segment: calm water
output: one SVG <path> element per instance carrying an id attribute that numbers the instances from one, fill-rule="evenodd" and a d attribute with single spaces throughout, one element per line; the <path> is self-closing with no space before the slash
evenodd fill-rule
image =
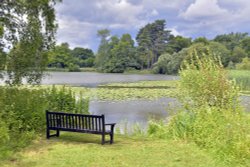
<path id="1" fill-rule="evenodd" d="M 141 127 L 146 129 L 149 118 L 160 119 L 167 117 L 171 113 L 176 110 L 179 105 L 176 99 L 172 98 L 162 98 L 155 100 L 148 100 L 108 101 L 90 101 L 90 105 L 89 109 L 91 113 L 96 114 L 105 114 L 107 122 L 116 122 L 122 131 L 126 126 L 128 130 L 131 131 L 136 123 Z M 75 86 L 80 86 L 95 87 L 101 84 L 116 82 L 132 82 L 148 80 L 175 80 L 179 78 L 175 76 L 161 75 L 150 75 L 128 74 L 108 74 L 88 72 L 81 73 L 71 72 L 73 73 L 61 72 L 51 72 L 48 76 L 43 79 L 42 84 L 65 84 Z M 241 101 L 242 105 L 246 108 L 246 111 L 250 111 L 250 96 L 242 96 Z"/>
<path id="2" fill-rule="evenodd" d="M 103 102 L 97 101 L 91 101 L 90 103 L 90 107 L 89 109 L 91 113 L 99 115 L 104 113 L 106 121 L 109 122 L 116 122 L 120 128 L 122 132 L 123 132 L 126 127 L 130 132 L 132 128 L 133 129 L 136 124 L 142 128 L 143 129 L 147 128 L 147 123 L 149 119 L 154 119 L 158 120 L 162 119 L 166 117 L 173 112 L 177 108 L 178 104 L 177 100 L 173 98 L 161 98 L 153 101 L 148 100 L 118 101 L 107 101 Z"/>
<path id="3" fill-rule="evenodd" d="M 148 80 L 175 80 L 179 78 L 176 76 L 160 75 L 148 74 L 144 75 L 136 74 L 108 74 L 104 73 L 86 72 L 51 72 L 43 79 L 42 84 L 63 84 L 75 86 L 80 86 L 95 87 L 101 84 L 111 83 L 118 82 L 134 82 Z"/>
<path id="4" fill-rule="evenodd" d="M 152 101 L 148 100 L 119 101 L 90 101 L 90 105 L 89 109 L 92 114 L 105 114 L 107 122 L 113 122 L 117 123 L 121 130 L 125 129 L 124 127 L 128 128 L 128 130 L 131 130 L 135 124 L 136 124 L 145 129 L 149 118 L 161 119 L 168 116 L 169 106 L 173 103 L 177 103 L 175 99 L 171 98 L 164 98 L 156 100 Z M 68 73 L 62 72 L 53 72 L 43 79 L 42 84 L 63 84 L 75 86 L 80 86 L 95 87 L 101 84 L 111 83 L 118 82 L 132 82 L 143 81 L 166 80 L 175 80 L 179 78 L 176 76 L 160 75 L 148 74 L 144 75 L 140 74 L 110 74 L 89 72 L 85 72 L 81 73 L 77 72 Z"/>

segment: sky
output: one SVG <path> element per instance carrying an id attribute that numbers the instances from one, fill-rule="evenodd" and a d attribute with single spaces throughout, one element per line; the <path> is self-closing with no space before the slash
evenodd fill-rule
<path id="1" fill-rule="evenodd" d="M 57 34 L 57 43 L 68 42 L 71 48 L 78 47 L 90 48 L 95 52 L 97 51 L 100 40 L 97 36 L 97 31 L 106 28 L 110 30 L 112 35 L 118 35 L 119 37 L 123 34 L 127 33 L 131 34 L 134 40 L 140 28 L 141 28 L 147 24 L 153 22 L 158 19 L 166 19 L 166 29 L 171 30 L 172 35 L 179 35 L 194 39 L 201 36 L 212 40 L 217 34 L 224 34 L 232 32 L 248 32 L 250 35 L 250 0 L 63 0 L 63 2 L 56 5 L 56 10 L 57 22 L 59 26 Z"/>

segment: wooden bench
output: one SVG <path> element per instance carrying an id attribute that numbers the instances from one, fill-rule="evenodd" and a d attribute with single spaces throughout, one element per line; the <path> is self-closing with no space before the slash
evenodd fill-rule
<path id="1" fill-rule="evenodd" d="M 47 139 L 48 139 L 53 136 L 55 136 L 59 137 L 61 131 L 78 132 L 83 133 L 98 134 L 102 136 L 101 144 L 105 144 L 106 143 L 105 139 L 105 135 L 110 135 L 110 141 L 106 141 L 111 144 L 113 143 L 114 135 L 114 129 L 115 123 L 105 124 L 105 116 L 103 115 L 91 115 L 77 114 L 58 112 L 54 112 L 46 111 L 46 115 L 47 133 Z M 57 134 L 50 135 L 50 130 L 55 130 Z M 108 130 L 107 131 L 106 126 L 110 126 Z"/>

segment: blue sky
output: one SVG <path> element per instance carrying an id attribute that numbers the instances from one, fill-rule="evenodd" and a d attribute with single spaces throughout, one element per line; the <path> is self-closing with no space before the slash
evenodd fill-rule
<path id="1" fill-rule="evenodd" d="M 246 32 L 250 33 L 250 0 L 62 0 L 64 1 L 56 6 L 57 20 L 59 26 L 57 36 L 57 43 L 68 42 L 71 47 L 83 47 L 92 49 L 96 52 L 100 41 L 96 35 L 98 30 L 106 28 L 111 30 L 111 34 L 120 36 L 125 33 L 130 33 L 134 39 L 139 29 L 148 23 L 152 22 L 157 19 L 165 19 L 167 23 L 165 27 L 173 32 L 171 34 L 194 38 L 201 36 L 211 39 L 217 35 L 233 32 Z"/>

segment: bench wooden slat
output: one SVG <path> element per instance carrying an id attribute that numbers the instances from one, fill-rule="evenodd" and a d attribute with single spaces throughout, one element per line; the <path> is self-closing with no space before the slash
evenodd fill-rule
<path id="1" fill-rule="evenodd" d="M 105 142 L 105 135 L 110 135 L 110 142 L 112 145 L 113 141 L 113 136 L 114 132 L 113 132 L 115 124 L 107 124 L 111 126 L 111 130 L 105 130 L 105 119 L 104 115 L 94 115 L 76 114 L 70 113 L 56 112 L 52 112 L 46 111 L 47 132 L 47 137 L 48 139 L 53 136 L 55 136 L 59 137 L 59 131 L 79 132 L 84 133 L 98 134 L 102 135 L 102 144 L 106 143 Z M 56 130 L 57 133 L 54 135 L 50 135 L 50 130 Z"/>

